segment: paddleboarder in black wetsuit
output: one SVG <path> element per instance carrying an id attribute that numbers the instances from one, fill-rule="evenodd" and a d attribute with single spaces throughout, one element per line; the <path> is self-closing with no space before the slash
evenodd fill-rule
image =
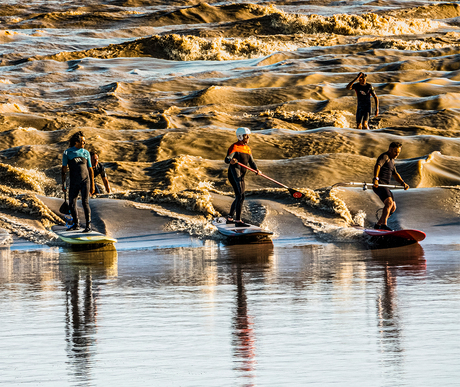
<path id="1" fill-rule="evenodd" d="M 239 162 L 247 166 L 248 165 L 253 169 L 260 173 L 253 159 L 250 147 L 248 146 L 250 131 L 248 128 L 241 127 L 237 129 L 236 133 L 238 140 L 236 143 L 232 144 L 228 150 L 225 162 L 229 164 L 228 175 L 229 180 L 235 192 L 235 199 L 231 206 L 230 212 L 227 219 L 227 223 L 235 223 L 237 227 L 246 227 L 248 225 L 241 221 L 241 216 L 242 208 L 245 197 L 245 183 L 244 178 L 246 173 L 246 169 L 241 167 L 237 164 Z"/>
<path id="2" fill-rule="evenodd" d="M 375 110 L 375 116 L 378 116 L 379 112 L 379 101 L 375 93 L 373 86 L 367 82 L 367 75 L 361 72 L 360 72 L 357 77 L 345 87 L 349 90 L 355 90 L 357 97 L 357 110 L 356 114 L 357 128 L 360 129 L 364 128 L 369 130 L 368 122 L 370 118 L 371 112 L 371 96 L 373 96 L 376 105 Z M 358 79 L 359 83 L 354 84 Z"/>
<path id="3" fill-rule="evenodd" d="M 100 175 L 104 185 L 106 192 L 109 193 L 111 192 L 110 186 L 106 172 L 104 166 L 100 163 L 99 162 L 99 158 L 97 153 L 95 152 L 90 152 L 91 158 L 91 163 L 94 175 L 94 179 L 96 179 L 96 177 Z M 95 193 L 98 194 L 102 194 L 102 188 L 100 188 L 96 183 L 95 186 Z"/>
<path id="4" fill-rule="evenodd" d="M 394 160 L 397 158 L 401 151 L 402 144 L 398 142 L 392 142 L 389 147 L 388 151 L 380 155 L 378 158 L 374 168 L 373 191 L 377 194 L 384 204 L 384 208 L 381 216 L 374 228 L 377 229 L 392 231 L 387 225 L 387 221 L 389 217 L 396 209 L 396 204 L 392 192 L 386 187 L 379 187 L 379 184 L 389 184 L 392 176 L 394 177 L 396 181 L 403 185 L 405 190 L 409 189 L 409 185 L 405 183 L 399 174 L 396 169 Z"/>
<path id="5" fill-rule="evenodd" d="M 71 147 L 64 151 L 62 162 L 62 188 L 65 193 L 66 189 L 66 175 L 68 170 L 70 173 L 69 196 L 69 204 L 74 223 L 70 230 L 79 230 L 78 214 L 76 208 L 77 198 L 81 191 L 82 203 L 86 221 L 86 227 L 83 232 L 87 232 L 91 231 L 91 213 L 89 205 L 89 196 L 94 193 L 94 177 L 90 157 L 90 153 L 84 147 L 87 141 L 81 131 L 74 134 L 69 141 Z"/>

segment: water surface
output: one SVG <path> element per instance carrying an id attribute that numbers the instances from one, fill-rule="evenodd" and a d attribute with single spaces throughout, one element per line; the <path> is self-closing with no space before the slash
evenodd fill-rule
<path id="1" fill-rule="evenodd" d="M 389 386 L 456 385 L 460 376 L 459 358 L 460 266 L 456 260 L 458 248 L 414 245 L 392 249 L 371 250 L 341 245 L 278 246 L 271 244 L 239 245 L 229 246 L 207 241 L 200 247 L 184 247 L 153 250 L 76 252 L 64 249 L 1 251 L 0 282 L 0 313 L 2 317 L 2 383 L 9 385 L 141 385 L 220 386 L 338 385 Z"/>

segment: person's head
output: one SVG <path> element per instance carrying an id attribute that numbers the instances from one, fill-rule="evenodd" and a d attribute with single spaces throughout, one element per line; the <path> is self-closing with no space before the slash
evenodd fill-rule
<path id="1" fill-rule="evenodd" d="M 69 141 L 70 145 L 70 147 L 75 147 L 79 149 L 84 147 L 86 143 L 86 141 L 84 135 L 82 131 L 80 131 L 73 134 Z"/>
<path id="2" fill-rule="evenodd" d="M 91 164 L 93 168 L 97 166 L 98 162 L 98 154 L 95 152 L 90 152 L 91 160 Z"/>
<path id="3" fill-rule="evenodd" d="M 359 83 L 363 85 L 364 84 L 366 84 L 367 76 L 368 75 L 364 73 L 363 72 L 359 78 Z"/>
<path id="4" fill-rule="evenodd" d="M 399 155 L 401 151 L 402 143 L 398 142 L 392 142 L 389 147 L 388 153 L 390 158 L 392 159 L 396 159 Z"/>
<path id="5" fill-rule="evenodd" d="M 249 141 L 249 137 L 251 133 L 250 129 L 245 127 L 239 127 L 236 131 L 236 135 L 239 141 L 245 143 L 243 144 L 247 144 Z"/>

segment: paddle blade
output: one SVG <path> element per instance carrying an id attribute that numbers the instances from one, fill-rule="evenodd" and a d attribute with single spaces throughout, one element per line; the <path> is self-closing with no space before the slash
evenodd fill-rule
<path id="1" fill-rule="evenodd" d="M 305 195 L 300 192 L 293 189 L 289 189 L 289 191 L 292 196 L 293 197 L 297 199 L 300 199 Z"/>
<path id="2" fill-rule="evenodd" d="M 64 202 L 59 209 L 59 212 L 66 215 L 69 214 L 70 214 L 70 208 L 67 202 L 68 201 L 64 201 Z"/>

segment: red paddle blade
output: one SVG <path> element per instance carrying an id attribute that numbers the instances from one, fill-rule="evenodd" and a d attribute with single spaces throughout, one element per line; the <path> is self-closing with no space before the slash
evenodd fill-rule
<path id="1" fill-rule="evenodd" d="M 289 191 L 294 198 L 299 199 L 303 197 L 305 195 L 300 192 L 296 191 L 292 189 L 289 189 Z"/>

